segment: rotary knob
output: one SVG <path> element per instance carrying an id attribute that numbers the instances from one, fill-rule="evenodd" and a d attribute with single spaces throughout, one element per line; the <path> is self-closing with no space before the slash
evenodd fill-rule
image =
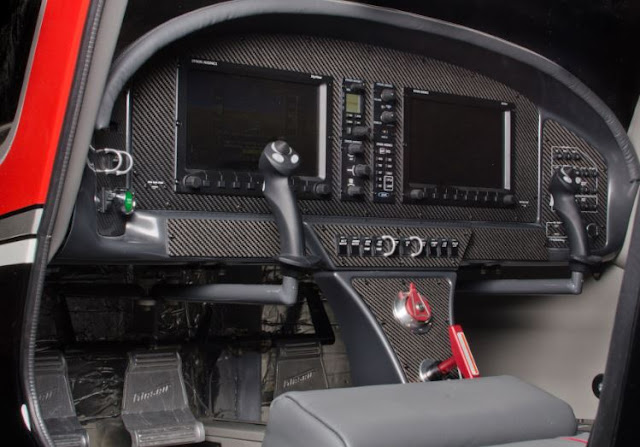
<path id="1" fill-rule="evenodd" d="M 197 175 L 187 175 L 184 179 L 184 185 L 189 188 L 192 189 L 196 189 L 194 190 L 200 189 L 203 183 L 203 181 L 201 177 Z"/>
<path id="2" fill-rule="evenodd" d="M 395 113 L 390 111 L 385 111 L 381 113 L 380 117 L 380 121 L 385 124 L 389 124 L 395 122 L 396 120 Z"/>
<path id="3" fill-rule="evenodd" d="M 392 89 L 383 89 L 380 94 L 380 99 L 384 102 L 389 103 L 395 101 L 395 91 Z"/>
<path id="4" fill-rule="evenodd" d="M 317 195 L 322 196 L 326 196 L 330 194 L 331 190 L 330 186 L 326 183 L 319 183 L 315 185 L 314 189 L 314 193 Z"/>
<path id="5" fill-rule="evenodd" d="M 347 188 L 346 192 L 349 197 L 358 197 L 364 195 L 364 190 L 362 186 L 356 185 L 348 185 Z"/>
<path id="6" fill-rule="evenodd" d="M 364 152 L 363 146 L 361 142 L 353 142 L 348 144 L 347 149 L 347 153 L 354 156 L 363 154 Z"/>
<path id="7" fill-rule="evenodd" d="M 369 136 L 370 131 L 369 127 L 365 126 L 353 126 L 351 133 L 351 137 L 359 139 L 363 139 Z"/>
<path id="8" fill-rule="evenodd" d="M 353 170 L 353 172 L 354 176 L 364 178 L 369 178 L 372 172 L 370 165 L 358 164 L 358 165 L 354 165 Z"/>
<path id="9" fill-rule="evenodd" d="M 423 200 L 425 196 L 424 190 L 420 189 L 412 189 L 410 192 L 410 198 L 413 200 Z"/>

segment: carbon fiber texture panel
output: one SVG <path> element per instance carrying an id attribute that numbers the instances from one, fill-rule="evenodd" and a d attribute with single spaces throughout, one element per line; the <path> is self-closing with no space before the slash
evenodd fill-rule
<path id="1" fill-rule="evenodd" d="M 170 256 L 179 257 L 243 258 L 271 258 L 279 255 L 279 237 L 275 223 L 271 221 L 184 219 L 169 219 L 167 223 L 169 239 L 168 248 Z"/>
<path id="2" fill-rule="evenodd" d="M 256 35 L 252 36 L 204 38 L 200 40 L 186 40 L 155 58 L 137 75 L 133 89 L 133 151 L 137 161 L 133 182 L 140 209 L 161 209 L 250 213 L 269 213 L 263 198 L 173 194 L 175 145 L 177 68 L 179 57 L 186 55 L 194 57 L 285 70 L 328 75 L 334 77 L 332 126 L 334 137 L 341 135 L 341 81 L 343 77 L 364 79 L 367 84 L 367 96 L 371 96 L 374 81 L 394 84 L 399 92 L 408 87 L 509 102 L 516 104 L 515 123 L 515 148 L 512 167 L 514 191 L 518 199 L 531 205 L 537 204 L 538 184 L 538 113 L 534 104 L 507 86 L 460 67 L 414 54 L 352 42 L 315 37 L 280 35 Z M 334 138 L 331 145 L 333 163 L 331 167 L 332 199 L 327 201 L 300 201 L 302 213 L 306 215 L 379 217 L 430 220 L 460 220 L 514 222 L 535 222 L 538 213 L 535 206 L 499 209 L 401 204 L 399 198 L 403 192 L 398 189 L 395 204 L 375 204 L 368 199 L 363 202 L 340 202 L 340 138 Z M 398 143 L 403 143 L 402 121 L 403 97 L 398 94 Z M 402 189 L 402 155 L 398 154 L 396 166 L 396 185 Z M 371 101 L 367 101 L 367 115 L 372 116 Z M 364 188 L 370 193 L 372 185 L 367 181 Z M 366 153 L 367 162 L 371 162 L 371 150 Z"/>
<path id="3" fill-rule="evenodd" d="M 449 228 L 437 227 L 433 228 L 421 227 L 407 227 L 340 224 L 317 224 L 312 227 L 335 266 L 340 267 L 393 267 L 416 268 L 434 267 L 441 268 L 456 268 L 460 263 L 464 255 L 471 233 L 471 229 L 461 228 Z M 435 258 L 422 256 L 414 258 L 402 256 L 383 257 L 379 256 L 338 256 L 336 249 L 336 239 L 337 235 L 354 236 L 377 236 L 388 235 L 399 238 L 413 236 L 417 236 L 424 239 L 435 238 L 453 238 L 459 240 L 459 256 L 454 258 L 440 257 Z"/>
<path id="4" fill-rule="evenodd" d="M 543 184 L 547 185 L 557 166 L 569 166 L 576 167 L 581 170 L 590 169 L 597 169 L 598 177 L 590 176 L 582 179 L 585 186 L 589 188 L 588 194 L 577 196 L 583 200 L 598 201 L 596 210 L 582 211 L 582 217 L 585 225 L 594 224 L 599 227 L 599 237 L 590 239 L 590 244 L 592 249 L 602 248 L 606 242 L 607 207 L 608 201 L 608 175 L 606 162 L 599 152 L 583 139 L 553 120 L 546 120 L 543 125 L 542 160 L 542 174 Z M 542 204 L 542 220 L 548 236 L 548 246 L 556 248 L 567 248 L 565 228 L 554 226 L 560 220 L 550 205 L 550 196 L 545 187 Z M 580 156 L 580 160 L 556 160 L 554 155 L 558 152 L 573 153 L 577 152 Z"/>
<path id="5" fill-rule="evenodd" d="M 449 309 L 450 282 L 444 278 L 354 278 L 351 285 L 369 308 L 385 334 L 404 370 L 408 382 L 419 382 L 419 366 L 423 359 L 445 360 L 452 355 L 447 331 L 450 320 Z M 415 334 L 398 323 L 393 316 L 392 305 L 399 292 L 408 290 L 411 282 L 415 284 L 418 290 L 429 302 L 433 315 L 433 327 L 425 334 Z"/>
<path id="6" fill-rule="evenodd" d="M 386 268 L 457 268 L 463 260 L 483 260 L 544 261 L 548 259 L 545 246 L 546 238 L 543 230 L 539 228 L 522 229 L 516 228 L 459 228 L 445 227 L 387 226 L 319 223 L 310 225 L 336 268 L 349 268 L 377 267 Z M 256 258 L 269 259 L 279 255 L 279 242 L 277 229 L 273 221 L 258 220 L 204 219 L 175 218 L 168 220 L 169 255 L 175 257 L 242 258 Z M 403 256 L 385 257 L 352 257 L 338 256 L 336 252 L 336 239 L 338 235 L 353 236 L 381 236 L 386 234 L 398 237 L 418 236 L 424 239 L 435 238 L 454 238 L 460 242 L 458 258 L 434 258 L 424 257 L 412 258 Z"/>
<path id="7" fill-rule="evenodd" d="M 546 248 L 546 237 L 542 228 L 501 228 L 485 227 L 473 229 L 473 235 L 465 253 L 465 260 L 518 261 L 548 261 L 548 252 Z"/>

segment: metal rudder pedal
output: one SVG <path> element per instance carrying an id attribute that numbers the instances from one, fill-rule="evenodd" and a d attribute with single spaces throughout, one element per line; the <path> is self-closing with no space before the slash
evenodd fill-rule
<path id="1" fill-rule="evenodd" d="M 322 389 L 328 389 L 328 383 L 324 366 L 322 359 L 322 345 L 318 342 L 308 342 L 306 343 L 284 343 L 278 347 L 276 369 L 276 381 L 274 397 L 289 391 L 302 391 Z"/>
<path id="2" fill-rule="evenodd" d="M 50 436 L 56 447 L 89 447 L 89 440 L 87 432 L 81 425 L 77 417 L 69 384 L 66 360 L 60 352 L 48 352 L 36 356 L 34 363 L 35 375 L 35 385 L 41 414 Z"/>
<path id="3" fill-rule="evenodd" d="M 189 408 L 182 370 L 182 363 L 178 352 L 166 352 L 130 353 L 126 372 L 123 399 L 122 418 L 125 426 L 132 437 L 132 447 L 161 446 L 179 445 L 203 442 L 205 437 L 204 425 L 196 419 Z"/>

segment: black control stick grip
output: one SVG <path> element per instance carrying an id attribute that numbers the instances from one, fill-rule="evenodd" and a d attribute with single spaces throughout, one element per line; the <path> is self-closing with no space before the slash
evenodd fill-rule
<path id="1" fill-rule="evenodd" d="M 579 190 L 579 185 L 575 182 L 576 177 L 572 169 L 568 167 L 563 167 L 555 171 L 551 179 L 549 188 L 552 202 L 552 206 L 563 222 L 568 238 L 571 260 L 580 264 L 590 264 L 588 241 L 586 230 L 583 223 L 579 207 L 575 199 L 575 195 Z"/>
<path id="2" fill-rule="evenodd" d="M 276 220 L 276 224 L 280 235 L 280 261 L 284 264 L 296 267 L 309 267 L 312 260 L 305 257 L 305 251 L 304 236 L 301 217 L 296 201 L 294 193 L 290 185 L 290 178 L 300 166 L 300 156 L 284 141 L 279 140 L 268 143 L 263 150 L 259 162 L 259 168 L 264 178 L 263 193 Z"/>

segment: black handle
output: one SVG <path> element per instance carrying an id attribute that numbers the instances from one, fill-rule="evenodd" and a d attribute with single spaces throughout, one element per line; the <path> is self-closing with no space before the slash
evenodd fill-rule
<path id="1" fill-rule="evenodd" d="M 582 219 L 579 207 L 575 199 L 575 195 L 579 190 L 579 186 L 575 180 L 576 177 L 572 169 L 567 167 L 562 167 L 556 171 L 552 177 L 549 188 L 553 202 L 553 207 L 563 223 L 568 237 L 570 251 L 572 259 L 583 263 L 587 261 L 589 252 L 587 234 Z"/>
<path id="2" fill-rule="evenodd" d="M 294 193 L 290 185 L 290 178 L 300 165 L 300 156 L 284 141 L 279 140 L 267 144 L 263 150 L 259 162 L 260 172 L 264 175 L 263 193 L 275 218 L 280 237 L 280 249 L 281 259 L 304 259 L 304 236 L 301 217 L 296 201 Z"/>

